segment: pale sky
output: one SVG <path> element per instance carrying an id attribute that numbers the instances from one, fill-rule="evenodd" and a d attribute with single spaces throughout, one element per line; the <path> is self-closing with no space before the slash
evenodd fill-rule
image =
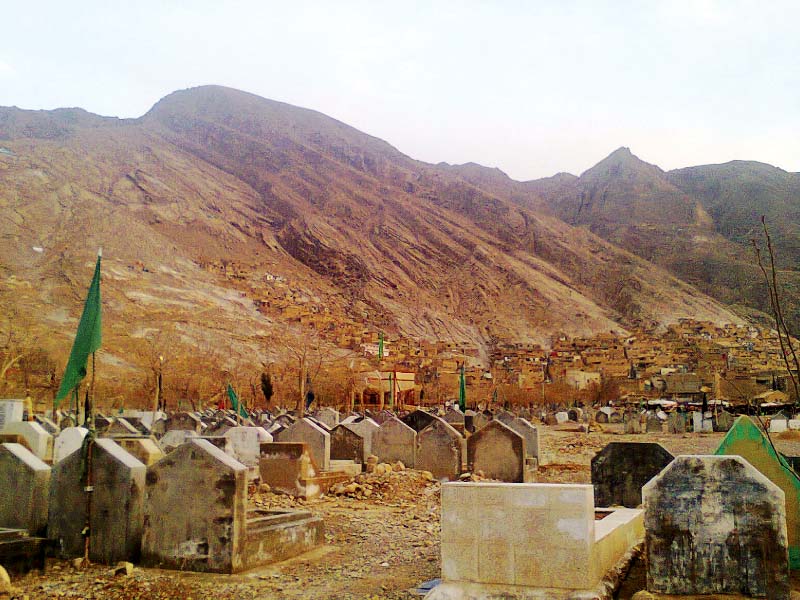
<path id="1" fill-rule="evenodd" d="M 759 2 L 715 1 L 544 2 L 326 1 L 139 0 L 125 3 L 102 0 L 0 1 L 3 26 L 0 38 L 0 105 L 40 109 L 75 105 L 106 116 L 139 117 L 168 92 L 203 84 L 221 84 L 322 112 L 387 141 L 413 158 L 430 162 L 474 162 L 502 169 L 515 179 L 532 179 L 566 171 L 579 174 L 620 146 L 627 146 L 640 157 L 665 169 L 739 159 L 757 160 L 800 172 L 800 3 L 796 0 Z"/>

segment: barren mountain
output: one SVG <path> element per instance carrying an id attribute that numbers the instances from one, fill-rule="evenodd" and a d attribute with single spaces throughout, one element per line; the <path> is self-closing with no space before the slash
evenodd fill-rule
<path id="1" fill-rule="evenodd" d="M 637 320 L 665 323 L 684 316 L 730 322 L 737 318 L 714 300 L 656 266 L 576 226 L 611 206 L 602 181 L 617 168 L 633 191 L 652 190 L 662 210 L 625 208 L 625 217 L 643 226 L 665 227 L 683 245 L 697 244 L 698 235 L 721 240 L 701 202 L 690 200 L 658 171 L 642 181 L 625 166 L 631 159 L 623 155 L 578 179 L 564 175 L 538 185 L 513 182 L 499 171 L 488 177 L 484 169 L 425 164 L 407 157 L 388 144 L 322 114 L 226 88 L 209 86 L 172 93 L 137 120 L 116 120 L 69 108 L 46 112 L 0 108 L 0 271 L 3 309 L 21 326 L 38 333 L 41 344 L 65 354 L 73 335 L 97 247 L 104 247 L 105 361 L 123 371 L 147 364 L 146 336 L 168 326 L 192 352 L 213 350 L 230 363 L 255 364 L 277 354 L 281 340 L 302 336 L 313 325 L 330 333 L 351 324 L 411 337 L 471 342 L 484 349 L 496 340 L 542 341 L 555 332 L 584 333 L 623 328 Z M 564 221 L 538 210 L 536 203 L 565 188 L 583 193 L 555 211 Z M 626 240 L 635 232 L 605 219 L 597 232 L 636 251 Z M 657 244 L 648 258 L 659 259 Z M 627 195 L 616 201 L 624 209 Z"/>

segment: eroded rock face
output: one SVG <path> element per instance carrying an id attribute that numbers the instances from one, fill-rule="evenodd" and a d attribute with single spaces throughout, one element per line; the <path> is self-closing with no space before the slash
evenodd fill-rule
<path id="1" fill-rule="evenodd" d="M 659 475 L 644 486 L 647 574 L 648 588 L 651 592 L 671 594 L 743 594 L 775 600 L 789 598 L 788 547 L 784 492 L 739 456 L 679 456 Z"/>

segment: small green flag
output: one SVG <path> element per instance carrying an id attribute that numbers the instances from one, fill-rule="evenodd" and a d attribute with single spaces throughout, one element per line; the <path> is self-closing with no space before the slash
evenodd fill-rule
<path id="1" fill-rule="evenodd" d="M 101 345 L 101 307 L 100 284 L 101 253 L 99 251 L 93 278 L 91 282 L 69 359 L 57 393 L 54 404 L 55 409 L 63 399 L 79 385 L 87 373 L 87 362 L 89 355 L 99 349 Z"/>
<path id="2" fill-rule="evenodd" d="M 464 364 L 462 363 L 460 368 L 459 387 L 459 407 L 462 413 L 466 411 L 466 386 L 465 379 Z"/>
<path id="3" fill-rule="evenodd" d="M 379 359 L 383 360 L 384 356 L 384 337 L 382 331 L 379 336 L 378 355 Z"/>
<path id="4" fill-rule="evenodd" d="M 243 403 L 239 401 L 239 400 L 235 392 L 230 383 L 227 386 L 227 393 L 231 403 L 233 410 L 240 416 L 244 418 L 249 418 L 249 415 L 246 410 Z"/>

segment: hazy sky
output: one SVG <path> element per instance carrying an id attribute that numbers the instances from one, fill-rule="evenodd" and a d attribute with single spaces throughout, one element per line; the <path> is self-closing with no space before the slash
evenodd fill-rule
<path id="1" fill-rule="evenodd" d="M 519 180 L 548 176 L 560 171 L 582 172 L 620 146 L 629 146 L 636 155 L 665 169 L 748 158 L 800 172 L 800 4 L 797 0 L 758 2 L 717 1 L 541 2 L 441 2 L 252 1 L 210 0 L 110 2 L 106 0 L 1 1 L 3 26 L 0 41 L 0 104 L 31 108 L 78 106 L 103 115 L 136 117 L 170 91 L 203 84 L 222 84 L 320 111 L 385 140 L 412 157 L 431 162 L 475 162 L 500 168 Z"/>

